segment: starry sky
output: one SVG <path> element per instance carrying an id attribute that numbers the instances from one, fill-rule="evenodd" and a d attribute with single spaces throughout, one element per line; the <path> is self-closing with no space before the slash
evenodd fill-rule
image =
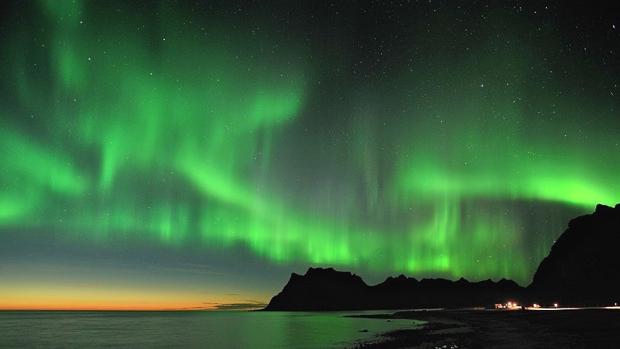
<path id="1" fill-rule="evenodd" d="M 0 308 L 83 309 L 234 309 L 261 305 L 283 286 L 291 271 L 302 272 L 309 266 L 330 266 L 359 273 L 371 284 L 398 273 L 419 277 L 467 278 L 471 280 L 510 278 L 527 286 L 537 266 L 572 217 L 591 212 L 597 203 L 620 203 L 620 63 L 620 10 L 605 2 L 590 2 L 575 7 L 563 1 L 301 1 L 297 2 L 32 0 L 1 2 L 0 11 Z"/>

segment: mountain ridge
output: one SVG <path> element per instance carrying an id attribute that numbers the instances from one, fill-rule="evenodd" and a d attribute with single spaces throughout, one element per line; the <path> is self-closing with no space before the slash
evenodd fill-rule
<path id="1" fill-rule="evenodd" d="M 612 207 L 599 204 L 593 213 L 574 218 L 553 245 L 548 256 L 540 263 L 529 286 L 523 287 L 511 280 L 503 278 L 496 282 L 489 279 L 475 282 L 471 282 L 462 277 L 454 281 L 442 278 L 428 278 L 418 279 L 401 274 L 395 277 L 390 276 L 376 285 L 369 285 L 359 276 L 350 272 L 338 271 L 333 268 L 309 268 L 304 275 L 293 273 L 281 292 L 274 296 L 264 310 L 361 310 L 382 309 L 487 306 L 512 300 L 557 303 L 579 305 L 609 305 L 620 301 L 620 258 L 615 258 L 620 251 L 620 203 Z"/>
<path id="2" fill-rule="evenodd" d="M 525 289 L 512 280 L 502 279 L 496 282 L 489 279 L 476 282 L 471 282 L 463 278 L 453 281 L 442 278 L 424 278 L 419 280 L 415 278 L 407 277 L 402 274 L 396 277 L 390 276 L 383 281 L 375 285 L 369 285 L 359 276 L 350 272 L 338 271 L 332 268 L 318 268 L 310 267 L 303 276 L 293 272 L 288 282 L 281 291 L 271 299 L 265 310 L 352 310 L 375 309 L 394 309 L 410 307 L 452 307 L 467 306 L 473 300 L 495 303 L 503 301 L 506 293 L 510 293 L 516 299 L 521 297 Z M 410 294 L 417 294 L 418 298 L 412 298 Z"/>

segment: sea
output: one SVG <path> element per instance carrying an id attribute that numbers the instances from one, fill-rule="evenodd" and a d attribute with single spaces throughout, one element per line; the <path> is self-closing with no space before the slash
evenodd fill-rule
<path id="1" fill-rule="evenodd" d="M 424 322 L 415 320 L 354 318 L 345 315 L 371 314 L 380 312 L 276 312 L 241 311 L 132 312 L 110 311 L 0 311 L 0 348 L 183 348 L 291 348 L 350 348 L 362 342 L 378 340 L 380 334 L 393 330 L 419 328 Z"/>

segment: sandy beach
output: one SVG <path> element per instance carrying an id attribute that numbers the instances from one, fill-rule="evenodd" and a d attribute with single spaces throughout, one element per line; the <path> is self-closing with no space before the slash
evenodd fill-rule
<path id="1" fill-rule="evenodd" d="M 371 316 L 381 321 L 389 321 L 393 319 L 412 319 L 428 321 L 422 329 L 402 330 L 385 333 L 370 342 L 361 343 L 354 348 L 431 348 L 435 349 L 478 348 L 616 348 L 620 340 L 620 311 L 604 309 L 581 309 L 577 310 L 519 311 L 457 310 L 418 311 L 397 312 L 392 314 Z"/>

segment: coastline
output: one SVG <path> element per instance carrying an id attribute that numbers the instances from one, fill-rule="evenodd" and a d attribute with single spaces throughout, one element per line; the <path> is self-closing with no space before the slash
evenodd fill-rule
<path id="1" fill-rule="evenodd" d="M 393 319 L 413 319 L 427 322 L 419 329 L 390 331 L 379 335 L 371 341 L 360 343 L 352 347 L 357 349 L 382 348 L 439 348 L 443 349 L 472 348 L 566 348 L 615 347 L 620 340 L 620 311 L 605 309 L 574 309 L 576 310 L 537 311 L 451 310 L 407 311 L 363 317 L 374 318 L 378 321 L 389 321 Z"/>

